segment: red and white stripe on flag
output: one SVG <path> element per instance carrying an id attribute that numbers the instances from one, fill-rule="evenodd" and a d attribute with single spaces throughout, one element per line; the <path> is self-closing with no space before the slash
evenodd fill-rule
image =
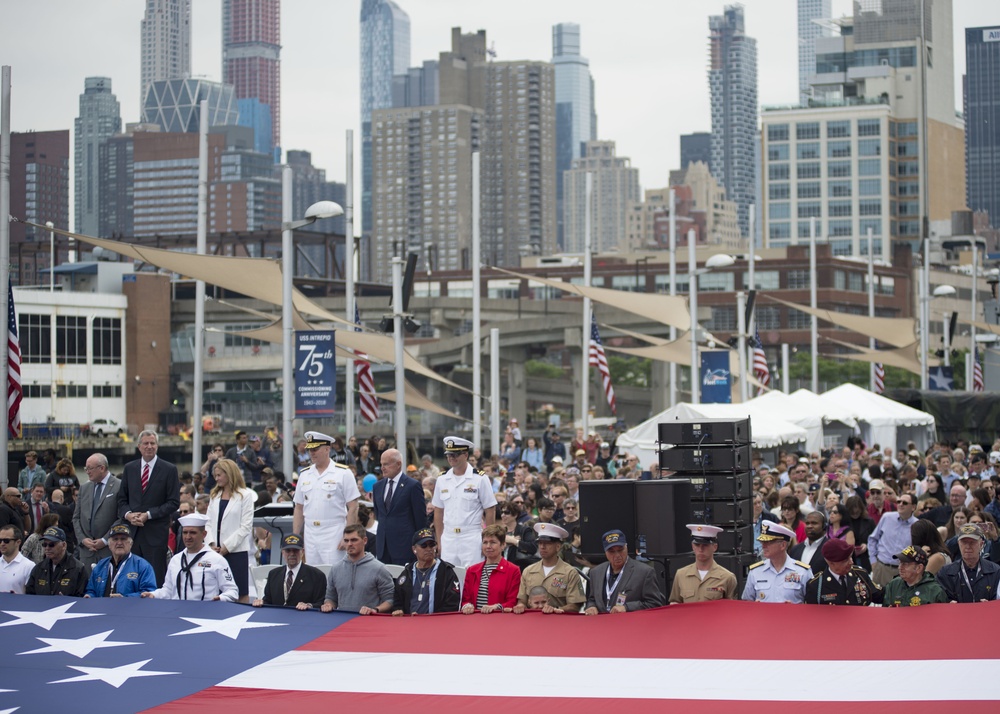
<path id="1" fill-rule="evenodd" d="M 375 387 L 370 363 L 365 353 L 356 352 L 355 363 L 355 370 L 357 378 L 359 397 L 360 410 L 363 417 L 369 423 L 376 421 L 379 416 L 379 410 L 378 399 L 375 393 Z"/>
<path id="2" fill-rule="evenodd" d="M 978 677 L 974 686 L 955 686 L 973 671 L 988 672 L 1000 661 L 989 638 L 967 638 L 961 647 L 945 653 L 927 645 L 925 633 L 961 630 L 971 619 L 1000 615 L 1000 603 L 944 604 L 895 609 L 762 604 L 750 602 L 720 601 L 679 605 L 621 615 L 547 615 L 531 611 L 521 614 L 356 617 L 303 646 L 198 693 L 152 710 L 158 712 L 213 713 L 229 709 L 245 714 L 268 714 L 287 710 L 308 713 L 359 706 L 368 711 L 444 712 L 461 711 L 544 711 L 603 712 L 619 709 L 642 714 L 669 711 L 767 713 L 794 708 L 821 714 L 841 714 L 845 709 L 886 714 L 977 710 L 980 703 L 992 710 L 1000 696 L 1000 678 Z M 817 649 L 802 637 L 778 651 L 761 640 L 759 632 L 893 632 L 892 642 L 875 643 L 860 654 L 852 638 L 831 638 Z M 558 650 L 524 652 L 525 641 L 559 642 Z M 898 686 L 924 670 L 937 675 L 925 686 Z M 837 696 L 831 696 L 831 682 L 839 682 Z M 302 617 L 324 617 L 307 611 Z M 516 671 L 533 676 L 510 677 Z"/>
<path id="3" fill-rule="evenodd" d="M 980 360 L 977 347 L 974 353 L 973 365 L 972 386 L 973 391 L 978 392 L 984 391 L 984 378 L 982 364 Z"/>
<path id="4" fill-rule="evenodd" d="M 884 365 L 881 363 L 874 363 L 874 392 L 877 394 L 883 394 L 885 390 L 885 383 L 884 385 L 885 374 Z"/>
<path id="5" fill-rule="evenodd" d="M 595 315 L 591 313 L 591 330 L 589 344 L 589 365 L 597 368 L 601 374 L 604 391 L 612 414 L 616 414 L 616 400 L 611 381 L 610 369 L 599 333 Z"/>
<path id="6" fill-rule="evenodd" d="M 23 396 L 23 389 L 21 379 L 21 355 L 17 327 L 17 321 L 12 289 L 12 285 L 9 280 L 8 289 L 8 378 L 7 382 L 8 420 L 8 433 L 11 438 L 21 438 L 21 424 L 20 409 Z"/>

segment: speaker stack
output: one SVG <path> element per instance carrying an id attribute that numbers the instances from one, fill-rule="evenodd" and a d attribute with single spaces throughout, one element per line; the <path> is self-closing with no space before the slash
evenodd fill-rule
<path id="1" fill-rule="evenodd" d="M 661 483 L 687 482 L 690 494 L 680 527 L 687 523 L 705 523 L 723 528 L 717 537 L 719 545 L 715 561 L 736 575 L 740 592 L 745 582 L 747 569 L 755 562 L 753 535 L 752 478 L 752 440 L 750 418 L 735 420 L 714 419 L 665 422 L 658 425 L 659 461 L 662 470 L 674 472 Z M 689 533 L 672 553 L 665 554 L 668 562 L 667 577 L 670 583 L 679 568 L 694 562 Z"/>

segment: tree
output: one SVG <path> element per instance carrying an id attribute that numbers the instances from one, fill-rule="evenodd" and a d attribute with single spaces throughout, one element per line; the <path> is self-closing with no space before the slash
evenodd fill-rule
<path id="1" fill-rule="evenodd" d="M 608 361 L 612 385 L 618 385 L 648 388 L 651 382 L 651 359 L 630 356 L 608 355 Z"/>

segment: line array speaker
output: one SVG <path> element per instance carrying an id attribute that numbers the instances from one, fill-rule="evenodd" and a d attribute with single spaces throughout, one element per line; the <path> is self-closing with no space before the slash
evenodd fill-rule
<path id="1" fill-rule="evenodd" d="M 675 472 L 737 472 L 750 470 L 752 453 L 750 444 L 742 446 L 716 446 L 695 448 L 679 447 L 672 448 L 661 451 L 659 455 L 660 467 Z"/>
<path id="2" fill-rule="evenodd" d="M 658 439 L 663 444 L 693 446 L 705 444 L 730 444 L 741 445 L 750 443 L 750 419 L 737 420 L 725 419 L 707 419 L 699 421 L 671 421 L 658 424 Z"/>

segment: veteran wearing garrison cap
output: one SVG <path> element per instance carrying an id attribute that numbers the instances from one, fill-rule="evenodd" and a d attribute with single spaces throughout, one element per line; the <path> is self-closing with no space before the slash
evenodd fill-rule
<path id="1" fill-rule="evenodd" d="M 342 547 L 344 528 L 357 522 L 358 501 L 360 494 L 354 474 L 350 469 L 331 460 L 330 453 L 333 438 L 316 431 L 305 432 L 306 446 L 313 464 L 300 474 L 294 497 L 293 532 L 303 537 L 306 561 L 314 565 L 332 565 L 344 559 L 346 554 Z"/>
<path id="2" fill-rule="evenodd" d="M 474 446 L 472 442 L 456 436 L 449 436 L 444 439 L 445 453 L 451 468 L 436 481 L 432 502 L 434 509 L 434 528 L 440 547 L 441 559 L 457 566 L 468 567 L 483 560 L 481 548 L 483 526 L 494 523 L 496 500 L 489 477 L 469 466 L 468 455 Z"/>
<path id="3" fill-rule="evenodd" d="M 621 530 L 610 530 L 601 537 L 607 561 L 592 568 L 588 574 L 589 586 L 585 614 L 621 613 L 658 607 L 666 604 L 652 568 L 629 557 L 626 536 Z"/>
<path id="4" fill-rule="evenodd" d="M 794 560 L 787 553 L 789 543 L 796 534 L 781 524 L 764 521 L 762 525 L 762 531 L 757 540 L 762 543 L 764 560 L 751 566 L 747 575 L 747 581 L 742 596 L 742 600 L 772 603 L 778 602 L 801 603 L 805 601 L 806 586 L 812 577 L 812 572 L 807 564 Z"/>
<path id="5" fill-rule="evenodd" d="M 822 556 L 826 563 L 826 568 L 817 574 L 806 584 L 806 604 L 833 605 L 868 606 L 873 603 L 882 604 L 884 592 L 880 586 L 874 583 L 866 571 L 853 563 L 854 546 L 839 538 L 825 540 L 822 549 Z"/>
<path id="6" fill-rule="evenodd" d="M 714 561 L 714 555 L 718 548 L 717 535 L 723 528 L 705 524 L 688 524 L 692 539 L 692 549 L 695 556 L 695 562 L 678 570 L 674 578 L 668 602 L 673 603 L 700 602 L 724 599 L 737 599 L 737 581 L 734 574 Z"/>
<path id="7" fill-rule="evenodd" d="M 525 567 L 520 582 L 517 605 L 513 609 L 514 613 L 521 614 L 528 608 L 530 592 L 536 587 L 543 587 L 547 594 L 547 603 L 542 609 L 543 613 L 579 612 L 586 600 L 580 575 L 576 568 L 560 558 L 561 544 L 570 536 L 565 529 L 552 523 L 539 522 L 534 525 L 534 530 L 537 535 L 537 547 L 541 560 Z"/>

